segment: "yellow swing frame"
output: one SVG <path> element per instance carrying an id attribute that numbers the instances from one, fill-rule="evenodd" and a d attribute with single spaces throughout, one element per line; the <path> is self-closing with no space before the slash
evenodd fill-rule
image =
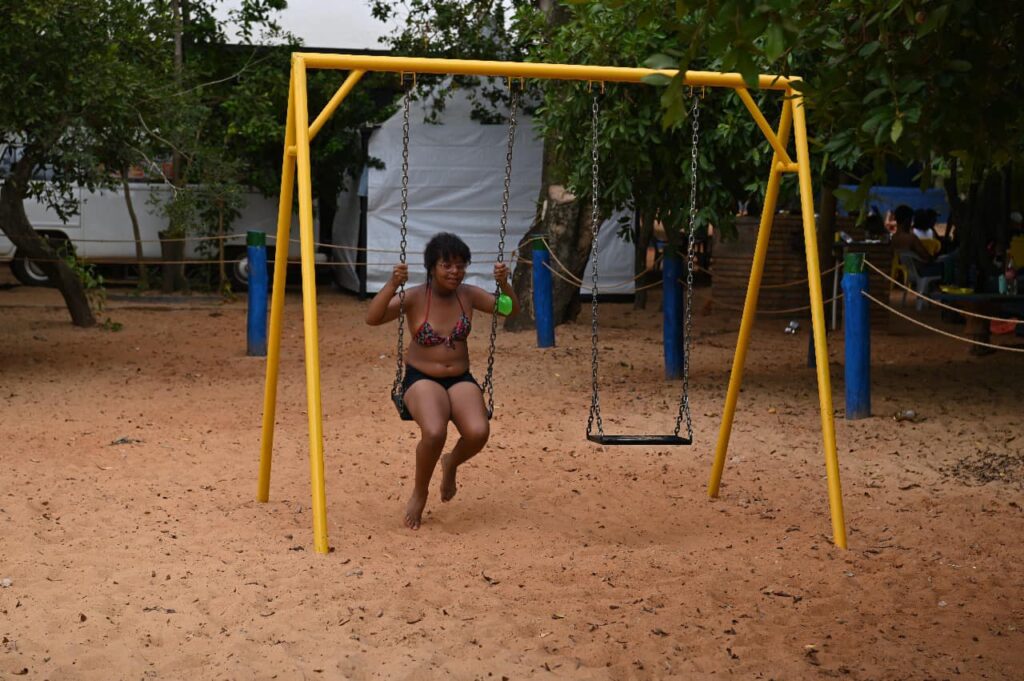
<path id="1" fill-rule="evenodd" d="M 314 547 L 317 553 L 328 553 L 319 352 L 315 285 L 310 143 L 367 71 L 488 76 L 494 77 L 637 83 L 649 75 L 677 76 L 677 70 L 576 65 L 302 53 L 292 55 L 277 232 L 275 262 L 287 262 L 293 192 L 297 176 L 298 190 L 306 382 L 309 431 Z M 717 498 L 758 300 L 759 292 L 780 184 L 784 173 L 797 173 L 805 241 L 820 411 L 834 544 L 845 549 L 847 540 L 840 484 L 813 201 L 805 112 L 800 94 L 791 86 L 799 78 L 768 75 L 758 76 L 759 89 L 783 92 L 785 98 L 778 130 L 773 130 L 753 100 L 740 73 L 686 71 L 683 82 L 688 86 L 729 88 L 736 91 L 774 151 L 722 420 L 707 495 Z M 286 268 L 275 266 L 270 318 L 257 501 L 268 502 L 269 496 Z M 307 69 L 326 69 L 349 71 L 345 81 L 313 122 L 308 122 Z M 797 159 L 794 163 L 787 150 L 791 131 L 795 137 Z"/>

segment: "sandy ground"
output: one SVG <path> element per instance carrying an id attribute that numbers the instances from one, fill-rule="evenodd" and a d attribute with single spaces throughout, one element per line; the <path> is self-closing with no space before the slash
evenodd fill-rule
<path id="1" fill-rule="evenodd" d="M 0 294 L 0 580 L 0 679 L 654 679 L 677 678 L 1021 679 L 1024 667 L 1024 480 L 1021 411 L 1024 357 L 1007 353 L 975 359 L 960 345 L 904 327 L 874 337 L 874 414 L 868 420 L 843 420 L 842 339 L 830 339 L 841 470 L 850 549 L 832 546 L 814 373 L 806 367 L 807 323 L 795 337 L 781 333 L 786 321 L 766 320 L 756 330 L 720 498 L 709 502 L 705 493 L 736 336 L 737 318 L 724 310 L 698 317 L 691 383 L 697 447 L 600 449 L 582 438 L 589 398 L 589 324 L 559 326 L 557 349 L 537 350 L 532 334 L 500 335 L 494 429 L 489 447 L 461 472 L 458 497 L 442 506 L 435 487 L 421 531 L 405 530 L 400 517 L 411 483 L 415 431 L 394 414 L 386 395 L 394 372 L 394 329 L 362 325 L 364 302 L 326 290 L 319 296 L 330 555 L 312 551 L 307 428 L 299 298 L 289 294 L 270 504 L 255 502 L 265 361 L 244 356 L 245 302 L 115 300 L 106 315 L 124 327 L 118 332 L 72 328 L 55 292 L 8 287 Z M 646 313 L 621 305 L 602 306 L 603 401 L 606 429 L 639 432 L 670 428 L 679 384 L 663 383 L 657 300 Z M 891 414 L 909 407 L 920 420 L 896 422 Z M 482 369 L 484 337 L 474 339 L 475 366 Z"/>

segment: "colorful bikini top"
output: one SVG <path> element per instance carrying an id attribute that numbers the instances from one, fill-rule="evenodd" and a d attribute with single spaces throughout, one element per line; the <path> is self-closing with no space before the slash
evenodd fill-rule
<path id="1" fill-rule="evenodd" d="M 423 323 L 415 333 L 413 339 L 422 346 L 431 347 L 443 344 L 452 349 L 456 341 L 463 341 L 467 339 L 471 329 L 471 322 L 456 292 L 455 296 L 462 312 L 451 333 L 447 337 L 439 335 L 428 322 L 432 290 L 428 281 L 427 286 L 427 307 Z"/>

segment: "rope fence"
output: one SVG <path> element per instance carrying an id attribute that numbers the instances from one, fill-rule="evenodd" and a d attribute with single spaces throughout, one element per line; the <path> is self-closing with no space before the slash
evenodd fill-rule
<path id="1" fill-rule="evenodd" d="M 864 263 L 885 279 L 910 293 L 914 296 L 936 306 L 944 308 L 962 315 L 986 320 L 1007 323 L 1022 323 L 1019 319 L 992 316 L 973 312 L 947 304 L 920 293 L 892 278 L 872 263 L 865 259 Z"/>
<path id="2" fill-rule="evenodd" d="M 866 292 L 862 291 L 864 297 L 895 315 L 904 319 L 916 325 L 938 334 L 966 343 L 993 349 L 1020 353 L 1024 352 L 1024 348 L 995 344 L 977 340 L 957 335 L 935 327 L 912 317 L 892 307 Z M 1008 320 L 1014 323 L 1021 323 L 1021 320 Z"/>
<path id="3" fill-rule="evenodd" d="M 791 314 L 810 310 L 813 306 L 810 304 L 799 307 L 784 309 L 771 309 L 765 310 L 759 309 L 755 310 L 755 314 L 762 315 L 778 315 Z M 719 306 L 727 310 L 741 312 L 744 310 L 744 306 L 736 306 L 725 304 L 712 297 L 711 301 L 713 305 Z M 823 306 L 843 298 L 843 294 L 839 294 L 835 297 L 823 300 Z"/>

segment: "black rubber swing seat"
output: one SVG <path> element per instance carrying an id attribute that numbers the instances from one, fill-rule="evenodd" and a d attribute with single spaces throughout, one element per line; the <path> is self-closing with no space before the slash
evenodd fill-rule
<path id="1" fill-rule="evenodd" d="M 393 393 L 391 398 L 395 405 L 401 420 L 404 421 L 412 421 L 413 417 L 406 406 L 402 395 Z"/>
<path id="2" fill-rule="evenodd" d="M 612 435 L 588 434 L 587 439 L 596 443 L 606 445 L 654 445 L 677 446 L 687 446 L 692 445 L 692 439 L 670 434 L 664 435 Z"/>

